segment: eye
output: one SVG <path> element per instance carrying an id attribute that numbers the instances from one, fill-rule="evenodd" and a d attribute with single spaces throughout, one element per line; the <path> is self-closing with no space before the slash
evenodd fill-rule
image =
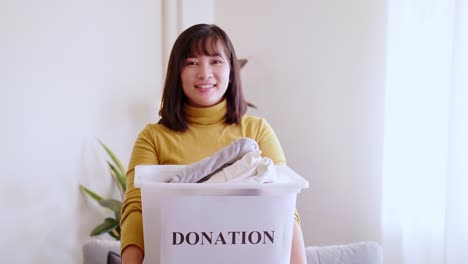
<path id="1" fill-rule="evenodd" d="M 188 66 L 198 65 L 198 62 L 194 60 L 186 60 L 185 65 Z"/>
<path id="2" fill-rule="evenodd" d="M 212 64 L 221 64 L 224 62 L 222 60 L 218 59 L 214 59 L 212 62 Z"/>

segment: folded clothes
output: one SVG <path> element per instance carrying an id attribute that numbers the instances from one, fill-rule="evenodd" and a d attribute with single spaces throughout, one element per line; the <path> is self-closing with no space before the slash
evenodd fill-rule
<path id="1" fill-rule="evenodd" d="M 246 154 L 253 151 L 259 150 L 259 147 L 256 141 L 250 138 L 240 138 L 216 152 L 211 156 L 186 166 L 174 175 L 169 182 L 174 183 L 193 183 L 205 180 L 225 167 L 232 165 L 235 162 L 240 159 Z"/>
<path id="2" fill-rule="evenodd" d="M 273 163 L 271 159 L 266 157 L 264 158 L 260 157 L 261 152 L 260 150 L 256 150 L 246 154 L 232 165 L 224 168 L 219 172 L 215 174 L 205 182 L 208 183 L 241 182 L 264 183 L 274 182 L 276 179 L 276 170 Z"/>
<path id="3" fill-rule="evenodd" d="M 248 177 L 244 179 L 242 179 L 242 182 L 261 183 L 272 183 L 277 181 L 277 175 L 275 166 L 273 162 L 270 158 L 264 157 L 258 162 L 257 167 L 257 174 L 251 177 Z"/>

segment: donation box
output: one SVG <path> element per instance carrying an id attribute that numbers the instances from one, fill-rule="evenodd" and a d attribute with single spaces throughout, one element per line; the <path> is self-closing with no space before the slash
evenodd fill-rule
<path id="1" fill-rule="evenodd" d="M 177 170 L 181 169 L 184 165 L 140 165 L 135 167 L 135 186 L 141 188 L 145 250 L 145 264 L 184 264 L 188 263 L 205 264 L 242 264 L 246 263 L 267 264 L 288 264 L 290 259 L 292 235 L 297 194 L 303 189 L 308 188 L 309 183 L 287 166 L 276 166 L 278 178 L 274 183 L 167 183 Z"/>

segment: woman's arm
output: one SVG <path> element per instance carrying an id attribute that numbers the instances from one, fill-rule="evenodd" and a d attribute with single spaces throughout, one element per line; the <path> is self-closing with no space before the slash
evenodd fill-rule
<path id="1" fill-rule="evenodd" d="M 148 125 L 140 133 L 134 145 L 127 174 L 127 187 L 122 208 L 121 229 L 121 256 L 123 263 L 127 264 L 142 263 L 144 256 L 144 243 L 143 232 L 142 215 L 141 194 L 140 189 L 134 186 L 135 166 L 141 164 L 159 164 L 158 154 L 156 152 L 155 139 L 150 125 Z"/>
<path id="2" fill-rule="evenodd" d="M 290 263 L 293 264 L 306 264 L 307 262 L 306 257 L 305 248 L 302 231 L 300 224 L 295 220 L 294 219 L 293 236 L 291 250 L 291 254 Z"/>
<path id="3" fill-rule="evenodd" d="M 138 247 L 134 245 L 129 245 L 131 246 L 127 246 L 122 253 L 122 258 L 121 256 L 122 262 L 124 264 L 141 264 L 143 261 L 143 254 L 142 250 Z"/>
<path id="4" fill-rule="evenodd" d="M 260 124 L 256 139 L 262 152 L 262 156 L 271 158 L 276 165 L 285 165 L 286 161 L 281 145 L 275 133 L 271 127 L 266 120 L 262 119 Z M 301 227 L 299 223 L 299 217 L 296 210 L 293 231 L 293 236 L 291 249 L 291 253 L 290 264 L 306 264 L 306 258 L 305 249 L 302 231 Z"/>

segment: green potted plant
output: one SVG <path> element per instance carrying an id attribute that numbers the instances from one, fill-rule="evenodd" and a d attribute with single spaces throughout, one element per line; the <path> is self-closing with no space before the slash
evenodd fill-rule
<path id="1" fill-rule="evenodd" d="M 120 201 L 112 198 L 104 198 L 100 195 L 97 194 L 86 187 L 80 184 L 80 190 L 88 196 L 97 202 L 103 207 L 108 209 L 114 213 L 114 217 L 108 217 L 104 219 L 104 221 L 93 229 L 90 234 L 91 236 L 95 236 L 107 233 L 116 240 L 120 240 L 120 236 L 121 232 L 120 228 L 121 212 L 123 198 L 126 188 L 126 170 L 125 168 L 115 154 L 102 142 L 98 139 L 99 144 L 102 146 L 112 161 L 107 160 L 107 162 L 113 181 L 117 184 L 120 194 Z"/>

